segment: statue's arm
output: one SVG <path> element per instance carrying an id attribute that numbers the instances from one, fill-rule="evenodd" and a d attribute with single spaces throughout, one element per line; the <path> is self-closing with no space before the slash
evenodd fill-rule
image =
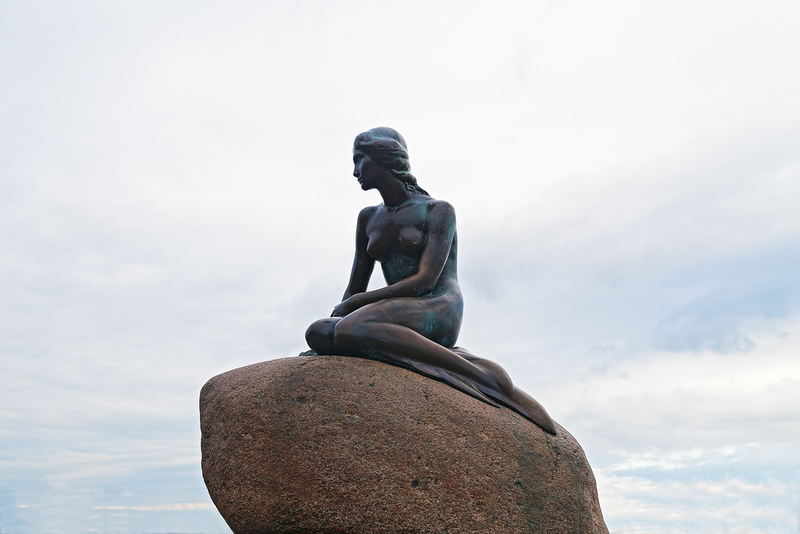
<path id="1" fill-rule="evenodd" d="M 375 211 L 376 207 L 366 207 L 360 213 L 358 219 L 356 233 L 356 247 L 354 261 L 351 271 L 349 283 L 342 299 L 344 301 L 356 294 L 365 292 L 368 286 L 374 267 L 375 261 L 367 252 L 368 237 L 366 231 L 366 227 Z"/>
<path id="2" fill-rule="evenodd" d="M 449 256 L 456 226 L 455 219 L 455 212 L 449 203 L 437 200 L 433 205 L 428 217 L 428 240 L 421 257 L 418 272 L 409 277 L 391 285 L 372 291 L 356 293 L 347 298 L 334 309 L 333 316 L 342 317 L 368 304 L 382 300 L 400 297 L 420 297 L 430 294 L 436 285 Z"/>
<path id="3" fill-rule="evenodd" d="M 436 285 L 449 257 L 456 229 L 456 220 L 454 208 L 446 201 L 437 201 L 430 212 L 428 220 L 428 240 L 420 260 L 419 270 L 416 274 L 386 289 L 409 281 L 410 289 L 414 294 L 409 296 L 420 296 L 430 294 Z"/>

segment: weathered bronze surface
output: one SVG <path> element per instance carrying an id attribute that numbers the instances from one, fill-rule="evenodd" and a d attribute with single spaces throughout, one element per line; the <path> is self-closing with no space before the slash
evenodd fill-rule
<path id="1" fill-rule="evenodd" d="M 307 330 L 306 339 L 312 350 L 318 354 L 351 356 L 377 360 L 413 370 L 423 375 L 442 381 L 459 390 L 492 405 L 502 404 L 514 410 L 552 434 L 556 433 L 555 425 L 545 410 L 538 402 L 514 385 L 506 372 L 496 363 L 475 356 L 463 348 L 454 347 L 462 322 L 463 300 L 457 278 L 457 239 L 455 211 L 449 203 L 434 199 L 418 185 L 410 170 L 406 141 L 394 129 L 381 127 L 358 134 L 353 147 L 354 174 L 363 190 L 377 189 L 383 200 L 381 205 L 364 208 L 358 216 L 355 257 L 349 282 L 341 303 L 335 307 L 331 317 L 316 321 Z M 387 286 L 373 291 L 366 291 L 376 261 L 380 262 Z"/>

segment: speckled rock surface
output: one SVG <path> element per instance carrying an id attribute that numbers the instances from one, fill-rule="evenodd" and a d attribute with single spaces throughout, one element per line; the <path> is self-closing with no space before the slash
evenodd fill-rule
<path id="1" fill-rule="evenodd" d="M 202 388 L 200 399 L 203 475 L 212 499 L 235 534 L 299 533 L 535 533 L 608 534 L 600 509 L 594 477 L 581 448 L 570 434 L 557 424 L 558 435 L 553 437 L 509 409 L 491 407 L 443 384 L 404 369 L 369 360 L 332 356 L 311 356 L 276 360 L 236 369 L 213 378 Z"/>

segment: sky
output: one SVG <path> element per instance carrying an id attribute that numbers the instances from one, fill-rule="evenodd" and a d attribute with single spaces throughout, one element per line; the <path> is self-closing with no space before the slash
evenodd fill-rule
<path id="1" fill-rule="evenodd" d="M 306 325 L 329 314 L 347 285 L 357 211 L 381 201 L 376 191 L 362 192 L 352 174 L 351 147 L 355 134 L 376 126 L 393 126 L 408 140 L 412 170 L 423 188 L 456 207 L 459 230 L 459 275 L 466 303 L 459 345 L 497 362 L 580 441 L 594 470 L 604 516 L 612 534 L 797 533 L 800 529 L 800 33 L 798 1 L 501 1 L 49 2 L 0 1 L 0 416 L 0 533 L 230 533 L 208 497 L 200 472 L 198 393 L 207 378 L 238 366 L 299 354 Z M 371 287 L 383 284 L 376 269 Z"/>

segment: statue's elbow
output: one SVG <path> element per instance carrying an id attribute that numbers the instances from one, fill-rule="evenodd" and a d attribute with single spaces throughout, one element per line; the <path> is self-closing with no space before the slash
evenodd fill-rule
<path id="1" fill-rule="evenodd" d="M 416 284 L 418 296 L 426 296 L 431 294 L 436 286 L 436 280 L 423 280 Z"/>

